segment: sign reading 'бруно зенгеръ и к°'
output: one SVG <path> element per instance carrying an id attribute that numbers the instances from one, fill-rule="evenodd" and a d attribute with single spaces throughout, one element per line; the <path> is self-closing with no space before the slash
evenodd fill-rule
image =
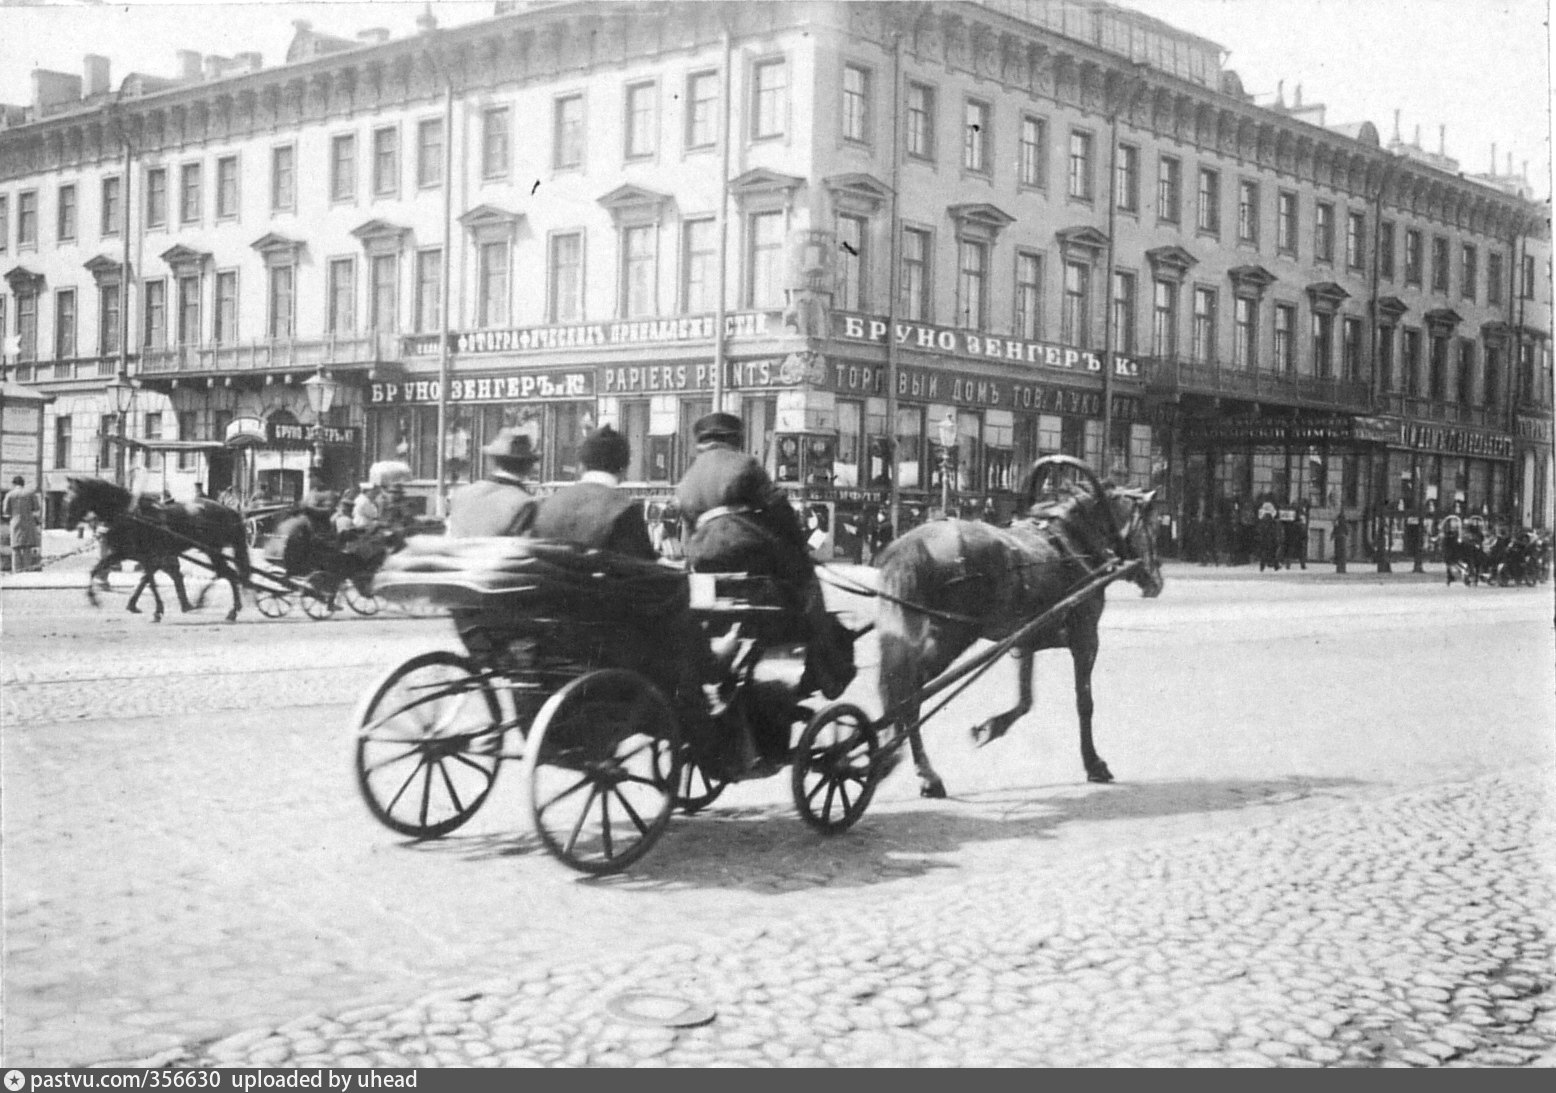
<path id="1" fill-rule="evenodd" d="M 958 328 L 950 328 L 919 322 L 898 321 L 891 327 L 894 343 L 900 348 L 938 354 L 949 354 L 980 361 L 1032 365 L 1069 371 L 1101 372 L 1102 362 L 1099 354 L 1071 347 Z M 889 323 L 883 318 L 869 315 L 835 312 L 832 317 L 833 334 L 841 340 L 881 343 L 886 341 Z M 1139 362 L 1115 352 L 1115 375 L 1132 378 L 1139 375 Z"/>

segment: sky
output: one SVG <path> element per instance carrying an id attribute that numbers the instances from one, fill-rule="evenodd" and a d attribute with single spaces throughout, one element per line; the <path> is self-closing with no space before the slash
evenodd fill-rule
<path id="1" fill-rule="evenodd" d="M 1426 149 L 1439 151 L 1439 126 L 1447 126 L 1444 146 L 1468 174 L 1489 171 L 1494 142 L 1501 173 L 1511 152 L 1516 172 L 1526 159 L 1536 194 L 1551 194 L 1549 0 L 1120 0 L 1127 5 L 1214 41 L 1228 50 L 1227 62 L 1260 104 L 1271 103 L 1282 80 L 1288 104 L 1301 84 L 1304 103 L 1325 103 L 1327 125 L 1372 121 L 1387 143 L 1399 110 L 1402 138 L 1412 140 L 1418 127 Z M 174 76 L 178 48 L 220 55 L 259 50 L 267 66 L 282 62 L 296 19 L 309 19 L 317 30 L 349 37 L 368 27 L 385 26 L 397 38 L 412 34 L 423 2 L 366 0 L 259 4 L 212 0 L 105 4 L 0 0 L 0 102 L 25 103 L 30 99 L 30 71 L 39 67 L 80 74 L 82 55 L 93 51 L 111 57 L 114 86 L 128 70 Z M 440 0 L 432 6 L 445 27 L 491 14 L 492 3 Z"/>

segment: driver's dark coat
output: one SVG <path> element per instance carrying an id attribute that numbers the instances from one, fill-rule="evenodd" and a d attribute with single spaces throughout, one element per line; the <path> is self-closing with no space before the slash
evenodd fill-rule
<path id="1" fill-rule="evenodd" d="M 642 505 L 623 490 L 596 481 L 579 481 L 541 501 L 529 533 L 536 538 L 558 540 L 650 560 L 658 558 L 648 533 Z"/>
<path id="2" fill-rule="evenodd" d="M 812 572 L 802 528 L 786 494 L 776 486 L 758 460 L 728 444 L 714 443 L 700 452 L 677 487 L 677 500 L 684 521 L 687 562 L 692 569 L 774 575 L 791 581 L 804 579 Z M 744 506 L 755 510 L 749 514 L 721 516 L 704 522 L 703 515 L 721 506 Z"/>

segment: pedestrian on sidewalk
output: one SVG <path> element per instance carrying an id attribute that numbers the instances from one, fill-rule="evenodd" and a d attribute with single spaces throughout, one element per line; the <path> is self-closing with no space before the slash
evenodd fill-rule
<path id="1" fill-rule="evenodd" d="M 38 558 L 41 545 L 41 535 L 38 522 L 39 500 L 37 493 L 27 487 L 25 479 L 19 475 L 12 478 L 12 489 L 6 493 L 2 502 L 4 518 L 9 522 L 12 572 L 25 572 L 38 568 Z"/>

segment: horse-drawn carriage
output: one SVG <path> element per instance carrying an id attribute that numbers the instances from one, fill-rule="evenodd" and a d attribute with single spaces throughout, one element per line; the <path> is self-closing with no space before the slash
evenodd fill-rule
<path id="1" fill-rule="evenodd" d="M 372 815 L 392 830 L 419 840 L 440 837 L 463 825 L 484 803 L 505 760 L 523 760 L 530 821 L 546 850 L 573 869 L 598 875 L 625 869 L 656 845 L 675 810 L 692 813 L 710 805 L 728 783 L 789 771 L 791 796 L 804 822 L 822 833 L 838 833 L 857 823 L 906 744 L 912 749 L 927 796 L 945 794 L 919 742 L 920 703 L 945 691 L 954 696 L 1010 651 L 1023 659 L 1021 705 L 978 726 L 987 740 L 998 736 L 1031 705 L 1031 654 L 1042 647 L 1071 649 L 1086 770 L 1093 782 L 1113 777 L 1092 747 L 1090 677 L 1105 586 L 1127 576 L 1151 596 L 1162 589 L 1148 494 L 1105 486 L 1073 459 L 1051 456 L 1047 464 L 1084 470 L 1085 488 L 1034 501 L 1030 527 L 1017 534 L 955 520 L 922 526 L 900 539 L 884 553 L 881 590 L 852 589 L 882 598 L 882 716 L 873 719 L 853 702 L 839 701 L 812 713 L 769 667 L 770 656 L 795 641 L 794 623 L 764 581 L 740 575 L 685 574 L 675 567 L 535 540 L 465 540 L 413 546 L 386 564 L 374 587 L 385 598 L 423 598 L 451 609 L 467 651 L 426 651 L 391 669 L 366 693 L 354 715 L 356 779 Z M 710 724 L 686 723 L 662 667 L 631 638 L 688 604 L 719 650 L 731 701 Z M 981 637 L 995 644 L 958 664 L 951 663 Z M 692 597 L 693 581 L 713 594 Z"/>
<path id="2" fill-rule="evenodd" d="M 342 602 L 358 615 L 375 616 L 385 605 L 373 592 L 373 577 L 389 553 L 404 542 L 396 536 L 371 529 L 356 529 L 338 534 L 329 527 L 327 516 L 304 509 L 282 521 L 265 542 L 263 565 L 256 566 L 251 581 L 258 611 L 270 618 L 283 617 L 296 601 L 306 614 L 318 621 L 330 617 Z"/>

